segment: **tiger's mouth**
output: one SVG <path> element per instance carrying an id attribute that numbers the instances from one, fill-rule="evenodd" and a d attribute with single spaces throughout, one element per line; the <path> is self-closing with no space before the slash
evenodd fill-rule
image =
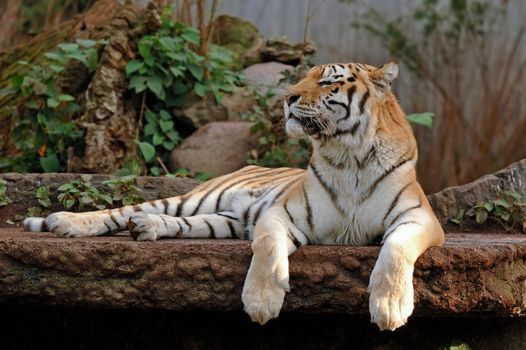
<path id="1" fill-rule="evenodd" d="M 302 128 L 305 133 L 309 135 L 313 135 L 321 132 L 322 131 L 320 123 L 316 121 L 317 120 L 313 117 L 304 117 L 298 116 L 290 112 L 289 119 L 295 120 Z"/>

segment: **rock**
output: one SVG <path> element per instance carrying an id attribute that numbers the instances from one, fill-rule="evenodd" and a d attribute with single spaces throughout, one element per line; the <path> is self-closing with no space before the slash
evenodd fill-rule
<path id="1" fill-rule="evenodd" d="M 263 40 L 257 28 L 252 23 L 243 20 L 239 18 L 226 15 L 221 15 L 214 19 L 212 41 L 213 43 L 228 49 L 233 53 L 235 62 L 231 69 L 239 70 L 248 65 L 260 62 L 260 50 L 263 44 Z"/>
<path id="2" fill-rule="evenodd" d="M 170 166 L 173 170 L 180 168 L 188 169 L 192 172 L 204 172 L 211 173 L 215 176 L 226 174 L 234 171 L 246 165 L 247 153 L 258 145 L 258 136 L 251 133 L 250 130 L 254 123 L 246 122 L 212 122 L 200 128 L 171 153 Z"/>
<path id="3" fill-rule="evenodd" d="M 253 93 L 247 88 L 237 88 L 231 93 L 225 93 L 222 97 L 221 102 L 218 104 L 213 96 L 206 98 L 200 100 L 184 110 L 183 114 L 186 119 L 188 119 L 193 128 L 196 129 L 201 127 L 210 122 L 227 121 L 241 121 L 243 113 L 249 112 L 256 103 Z"/>
<path id="4" fill-rule="evenodd" d="M 286 37 L 270 38 L 260 50 L 261 57 L 263 61 L 276 61 L 288 64 L 294 65 L 294 66 L 304 62 L 304 57 L 315 53 L 316 51 L 312 43 L 307 42 L 305 43 L 301 43 L 291 44 Z"/>
<path id="5" fill-rule="evenodd" d="M 85 239 L 61 239 L 47 233 L 29 233 L 3 227 L 0 231 L 0 305 L 80 307 L 114 309 L 212 310 L 217 311 L 242 310 L 241 291 L 251 258 L 250 242 L 243 240 L 163 240 L 155 242 L 135 242 L 128 236 L 100 237 Z M 428 316 L 472 314 L 491 316 L 519 316 L 525 314 L 524 293 L 524 281 L 526 277 L 526 235 L 460 235 L 450 234 L 443 248 L 431 248 L 420 257 L 416 263 L 414 276 L 416 316 Z M 380 248 L 376 246 L 359 247 L 347 246 L 304 246 L 290 257 L 291 292 L 286 295 L 283 311 L 337 313 L 368 315 L 368 298 L 367 285 Z"/>
<path id="6" fill-rule="evenodd" d="M 270 90 L 279 95 L 280 95 L 280 99 L 284 93 L 284 85 L 278 86 L 280 82 L 284 77 L 283 72 L 290 72 L 294 69 L 292 66 L 277 62 L 267 62 L 265 63 L 255 64 L 243 70 L 243 75 L 248 86 L 253 90 L 263 95 Z"/>
<path id="7" fill-rule="evenodd" d="M 478 202 L 490 199 L 494 199 L 501 191 L 510 191 L 519 193 L 526 197 L 526 158 L 511 165 L 504 169 L 492 174 L 486 175 L 470 183 L 460 186 L 455 186 L 447 188 L 437 193 L 428 196 L 429 201 L 441 223 L 446 226 L 449 219 L 456 217 L 461 210 L 469 208 Z"/>

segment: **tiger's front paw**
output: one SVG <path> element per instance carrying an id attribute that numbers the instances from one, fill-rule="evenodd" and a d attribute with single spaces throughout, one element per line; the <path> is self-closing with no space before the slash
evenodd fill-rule
<path id="1" fill-rule="evenodd" d="M 379 260 L 376 265 L 371 275 L 368 290 L 370 294 L 369 307 L 372 323 L 376 323 L 381 330 L 394 330 L 406 324 L 408 317 L 412 314 L 414 307 L 414 291 L 412 282 L 413 266 L 409 264 L 396 268 L 389 264 Z"/>
<path id="2" fill-rule="evenodd" d="M 258 280 L 256 277 L 252 278 L 247 277 L 243 290 L 242 297 L 245 312 L 247 312 L 251 318 L 253 322 L 257 322 L 263 325 L 271 319 L 278 317 L 284 301 L 285 294 L 286 290 L 275 281 L 263 280 Z"/>
<path id="3" fill-rule="evenodd" d="M 284 301 L 285 293 L 290 290 L 289 284 L 288 261 L 286 255 L 277 261 L 271 258 L 267 261 L 252 261 L 243 287 L 242 298 L 244 309 L 249 315 L 253 322 L 257 322 L 263 325 L 271 319 L 278 317 Z"/>
<path id="4" fill-rule="evenodd" d="M 129 231 L 133 238 L 137 241 L 155 241 L 158 237 L 160 226 L 162 223 L 157 215 L 149 214 L 142 212 L 138 212 L 130 217 L 128 223 L 128 227 Z"/>

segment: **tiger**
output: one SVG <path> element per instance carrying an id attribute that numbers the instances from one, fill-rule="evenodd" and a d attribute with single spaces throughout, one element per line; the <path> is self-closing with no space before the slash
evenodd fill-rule
<path id="1" fill-rule="evenodd" d="M 28 231 L 50 231 L 59 237 L 83 237 L 109 235 L 127 229 L 136 241 L 153 241 L 163 238 L 189 238 L 250 239 L 253 253 L 241 296 L 244 309 L 253 321 L 263 324 L 279 315 L 286 293 L 290 291 L 289 278 L 289 256 L 304 245 L 358 245 L 381 244 L 380 252 L 371 274 L 368 287 L 371 321 L 382 330 L 394 330 L 406 323 L 414 308 L 414 291 L 412 281 L 415 261 L 429 247 L 443 245 L 444 233 L 416 178 L 417 147 L 413 131 L 390 87 L 399 74 L 399 64 L 392 62 L 379 67 L 358 63 L 342 63 L 318 65 L 310 69 L 302 80 L 288 88 L 283 105 L 286 132 L 291 138 L 307 137 L 312 145 L 312 156 L 306 169 L 284 168 L 268 168 L 252 165 L 205 182 L 183 195 L 115 209 L 80 213 L 56 212 L 44 218 L 27 218 L 23 224 Z"/>

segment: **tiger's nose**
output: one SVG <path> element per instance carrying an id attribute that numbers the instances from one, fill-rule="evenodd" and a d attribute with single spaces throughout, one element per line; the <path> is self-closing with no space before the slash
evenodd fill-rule
<path id="1" fill-rule="evenodd" d="M 289 106 L 290 106 L 300 98 L 300 96 L 298 95 L 289 95 L 287 96 L 286 97 L 286 101 L 288 105 Z"/>

